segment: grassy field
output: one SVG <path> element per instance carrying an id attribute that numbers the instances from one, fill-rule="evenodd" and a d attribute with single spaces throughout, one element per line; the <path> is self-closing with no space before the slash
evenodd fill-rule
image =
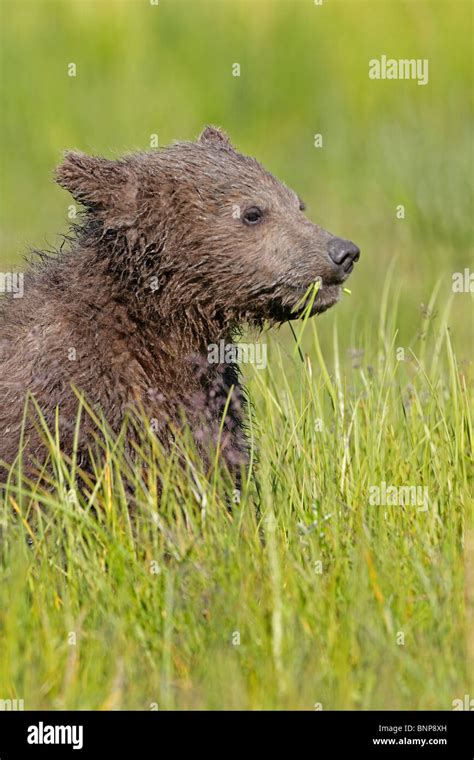
<path id="1" fill-rule="evenodd" d="M 50 436 L 55 476 L 49 489 L 9 482 L 0 504 L 0 700 L 23 699 L 26 709 L 452 709 L 453 701 L 474 694 L 474 534 L 472 492 L 473 293 L 452 291 L 453 274 L 471 266 L 472 158 L 469 94 L 471 4 L 467 2 L 313 1 L 161 0 L 156 7 L 145 1 L 1 0 L 1 272 L 19 267 L 27 247 L 50 247 L 65 230 L 70 198 L 50 181 L 63 148 L 73 147 L 110 156 L 149 145 L 150 135 L 158 133 L 160 144 L 195 137 L 206 122 L 222 125 L 240 150 L 254 155 L 304 197 L 311 220 L 360 244 L 362 257 L 348 283 L 353 293 L 322 318 L 294 325 L 301 351 L 287 326 L 260 336 L 267 346 L 267 368 L 243 367 L 255 412 L 250 434 L 254 459 L 251 476 L 228 513 L 229 485 L 218 468 L 205 478 L 191 450 L 187 472 L 160 453 L 151 434 L 145 432 L 138 463 L 131 472 L 119 442 L 110 442 L 96 482 L 76 489 L 77 463 L 67 464 Z M 369 80 L 368 60 L 382 56 L 429 59 L 430 82 Z M 136 511 L 130 519 L 124 481 L 133 481 Z M 164 485 L 159 502 L 155 488 L 157 474 Z M 68 77 L 69 63 L 77 63 L 77 77 Z M 314 148 L 314 135 L 321 133 L 324 147 Z M 235 62 L 241 64 L 241 77 L 231 76 Z"/>

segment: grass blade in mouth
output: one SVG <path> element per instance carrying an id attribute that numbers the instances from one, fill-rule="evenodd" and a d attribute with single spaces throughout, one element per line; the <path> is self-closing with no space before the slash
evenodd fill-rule
<path id="1" fill-rule="evenodd" d="M 300 316 L 304 317 L 307 309 L 309 308 L 311 310 L 318 292 L 321 286 L 321 281 L 319 279 L 312 283 L 311 283 L 304 294 L 295 305 L 292 309 L 292 314 L 300 310 L 302 306 L 306 303 L 306 305 L 302 315 Z M 305 302 L 309 299 L 308 303 Z"/>
<path id="2" fill-rule="evenodd" d="M 292 329 L 296 344 L 295 347 L 295 354 L 298 350 L 301 360 L 305 361 L 302 353 L 300 347 L 306 324 L 311 314 L 316 297 L 321 285 L 321 280 L 319 279 L 311 284 L 302 298 L 293 309 L 293 312 L 297 311 L 299 307 L 306 303 L 306 304 L 301 315 L 302 321 L 302 326 L 298 337 L 296 338 L 294 330 Z"/>

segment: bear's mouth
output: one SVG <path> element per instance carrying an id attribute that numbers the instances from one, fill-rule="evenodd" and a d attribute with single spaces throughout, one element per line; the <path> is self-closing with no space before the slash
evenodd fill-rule
<path id="1" fill-rule="evenodd" d="M 284 292 L 277 298 L 273 298 L 269 305 L 271 318 L 277 322 L 284 322 L 298 319 L 307 315 L 311 317 L 324 312 L 339 301 L 341 294 L 341 284 L 326 284 L 322 283 L 317 291 L 316 295 L 311 295 L 311 291 L 308 287 L 293 285 L 287 285 Z"/>

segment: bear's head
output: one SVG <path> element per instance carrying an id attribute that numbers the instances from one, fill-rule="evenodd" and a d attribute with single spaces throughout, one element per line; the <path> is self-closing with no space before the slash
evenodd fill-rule
<path id="1" fill-rule="evenodd" d="M 166 306 L 166 310 L 196 308 L 230 324 L 241 322 L 286 321 L 301 315 L 302 300 L 313 283 L 320 283 L 311 313 L 323 312 L 339 299 L 342 283 L 346 280 L 359 256 L 359 249 L 351 242 L 337 237 L 307 219 L 304 214 L 304 205 L 298 195 L 263 168 L 259 162 L 235 151 L 226 135 L 216 127 L 207 127 L 196 142 L 177 143 L 163 150 L 132 154 L 118 160 L 110 160 L 69 151 L 56 172 L 56 180 L 86 207 L 85 240 L 109 260 L 110 270 L 118 274 L 125 287 L 135 289 L 138 298 Z"/>

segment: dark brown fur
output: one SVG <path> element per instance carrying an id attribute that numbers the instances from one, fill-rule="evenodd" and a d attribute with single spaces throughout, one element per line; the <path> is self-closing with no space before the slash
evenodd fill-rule
<path id="1" fill-rule="evenodd" d="M 244 459 L 245 444 L 241 429 L 241 397 L 236 367 L 207 364 L 207 344 L 228 341 L 243 323 L 283 322 L 295 316 L 292 310 L 314 279 L 323 278 L 313 312 L 322 312 L 338 300 L 343 277 L 328 257 L 327 244 L 333 236 L 304 218 L 298 197 L 253 159 L 237 153 L 222 132 L 209 126 L 196 143 L 178 143 L 162 151 L 134 154 L 116 161 L 69 152 L 56 173 L 56 180 L 85 207 L 84 220 L 64 250 L 54 255 L 43 255 L 25 275 L 23 299 L 5 298 L 0 313 L 0 458 L 11 464 L 17 454 L 22 413 L 27 392 L 34 394 L 51 429 L 58 409 L 62 449 L 71 451 L 78 402 L 71 385 L 77 387 L 97 410 L 101 409 L 113 430 L 119 430 L 127 410 L 140 406 L 155 423 L 158 436 L 165 442 L 170 436 L 168 423 L 181 424 L 183 409 L 201 447 L 206 447 L 206 436 L 215 441 L 223 408 L 231 386 L 236 386 L 224 429 L 224 457 L 232 467 Z M 31 421 L 26 425 L 26 461 L 42 460 L 45 453 Z M 265 213 L 260 224 L 248 225 L 235 213 L 256 206 Z M 92 439 L 91 425 L 83 424 L 79 445 L 85 456 Z M 70 348 L 76 350 L 75 360 L 71 360 Z"/>

